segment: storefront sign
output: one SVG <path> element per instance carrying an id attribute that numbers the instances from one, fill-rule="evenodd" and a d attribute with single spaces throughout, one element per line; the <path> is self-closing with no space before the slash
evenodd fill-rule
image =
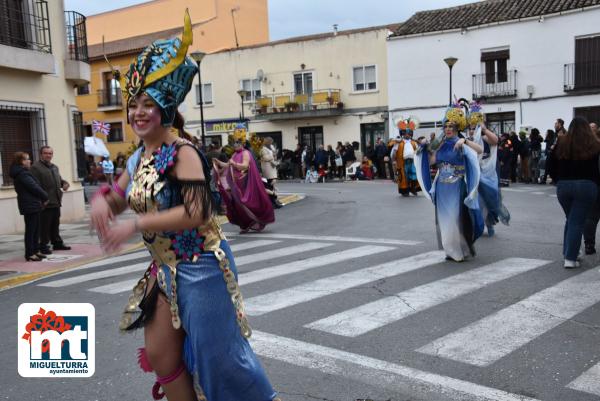
<path id="1" fill-rule="evenodd" d="M 240 119 L 228 119 L 226 120 L 214 120 L 205 122 L 205 128 L 207 132 L 214 132 L 212 133 L 221 132 L 231 132 L 235 130 L 236 126 L 240 123 Z M 247 129 L 247 121 L 244 121 L 244 125 L 245 125 Z"/>

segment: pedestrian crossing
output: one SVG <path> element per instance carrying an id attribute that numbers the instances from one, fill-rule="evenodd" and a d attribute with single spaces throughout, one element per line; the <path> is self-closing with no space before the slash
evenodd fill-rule
<path id="1" fill-rule="evenodd" d="M 289 309 L 309 311 L 302 319 L 291 319 L 290 323 L 313 338 L 364 341 L 397 330 L 397 324 L 434 310 L 444 310 L 450 303 L 463 301 L 479 291 L 501 292 L 516 281 L 526 282 L 528 277 L 553 267 L 554 260 L 512 257 L 487 263 L 458 264 L 446 261 L 444 253 L 439 251 L 413 252 L 419 241 L 366 242 L 361 239 L 338 241 L 333 237 L 270 234 L 266 236 L 239 236 L 231 246 L 239 273 L 238 280 L 244 291 L 247 315 L 258 317 Z M 474 369 L 494 368 L 494 364 L 522 349 L 542 340 L 545 335 L 600 302 L 600 276 L 598 267 L 582 271 L 507 303 L 483 316 L 468 317 L 444 332 L 442 321 L 423 331 L 423 341 L 410 348 L 409 352 L 446 363 L 459 363 Z M 457 394 L 455 399 L 492 400 L 536 400 L 519 395 L 446 376 L 355 354 L 337 349 L 270 334 L 255 329 L 253 344 L 258 354 L 292 364 L 374 383 L 391 388 L 411 376 L 415 381 L 406 385 L 442 387 L 449 394 Z M 55 289 L 72 287 L 98 294 L 127 296 L 151 261 L 147 252 L 141 251 L 93 262 L 67 274 L 40 281 L 37 286 Z M 600 360 L 592 360 L 575 375 L 564 378 L 563 388 L 600 397 Z M 387 279 L 402 282 L 409 277 L 424 277 L 417 285 L 402 286 L 403 290 L 361 297 L 354 303 L 342 295 Z M 449 307 L 447 320 L 455 321 L 454 309 Z M 367 375 L 349 373 L 358 369 Z M 382 370 L 389 380 L 380 377 Z"/>

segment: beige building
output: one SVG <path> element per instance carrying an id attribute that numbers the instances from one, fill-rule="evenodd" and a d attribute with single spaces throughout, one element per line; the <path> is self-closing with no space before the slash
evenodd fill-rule
<path id="1" fill-rule="evenodd" d="M 81 115 L 76 106 L 74 87 L 90 81 L 90 69 L 87 63 L 87 48 L 85 28 L 85 17 L 75 12 L 65 12 L 62 0 L 24 0 L 17 2 L 0 2 L 0 157 L 1 161 L 0 184 L 0 234 L 23 230 L 23 218 L 19 214 L 15 193 L 9 174 L 9 167 L 15 151 L 27 151 L 37 161 L 41 145 L 51 145 L 54 149 L 54 163 L 59 166 L 62 177 L 71 184 L 69 191 L 63 196 L 62 220 L 67 221 L 84 217 L 84 198 L 79 179 L 85 172 L 82 138 Z"/>
<path id="2" fill-rule="evenodd" d="M 226 143 L 228 135 L 240 120 L 243 95 L 243 115 L 249 122 L 249 130 L 263 136 L 272 136 L 280 149 L 294 149 L 299 142 L 316 148 L 319 144 L 335 146 L 338 141 L 359 142 L 361 150 L 378 137 L 385 137 L 388 101 L 386 39 L 395 26 L 374 27 L 293 38 L 218 52 L 207 55 L 201 63 L 206 142 L 215 141 Z M 190 94 L 181 110 L 185 114 L 188 130 L 196 136 L 201 137 L 198 84 L 196 80 L 195 92 Z"/>

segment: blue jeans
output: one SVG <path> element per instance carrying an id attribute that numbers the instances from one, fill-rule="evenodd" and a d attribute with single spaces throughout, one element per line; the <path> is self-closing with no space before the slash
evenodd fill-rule
<path id="1" fill-rule="evenodd" d="M 576 261 L 580 247 L 586 218 L 596 199 L 598 190 L 597 186 L 593 181 L 587 180 L 560 180 L 557 184 L 557 197 L 566 217 L 566 221 L 564 229 L 563 248 L 563 255 L 566 260 Z"/>

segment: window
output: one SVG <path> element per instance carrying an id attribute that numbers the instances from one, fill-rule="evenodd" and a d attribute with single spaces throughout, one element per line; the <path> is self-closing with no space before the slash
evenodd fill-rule
<path id="1" fill-rule="evenodd" d="M 86 85 L 78 85 L 77 88 L 77 95 L 88 95 L 90 92 L 90 88 L 89 84 L 84 84 Z"/>
<path id="2" fill-rule="evenodd" d="M 294 74 L 294 90 L 295 94 L 312 94 L 313 90 L 313 76 L 312 72 L 304 72 L 302 73 L 298 73 Z"/>
<path id="3" fill-rule="evenodd" d="M 28 153 L 33 160 L 36 160 L 39 153 L 39 149 L 46 144 L 46 138 L 44 130 L 44 110 L 40 108 L 35 108 L 15 106 L 8 106 L 0 105 L 0 185 L 12 185 L 12 180 L 9 175 L 9 169 L 15 152 L 20 151 Z"/>
<path id="4" fill-rule="evenodd" d="M 366 66 L 353 67 L 353 89 L 355 92 L 371 90 L 377 90 L 376 65 L 368 65 Z"/>
<path id="5" fill-rule="evenodd" d="M 123 142 L 123 134 L 122 123 L 118 122 L 114 122 L 116 123 L 110 123 L 111 127 L 110 128 L 110 132 L 107 138 L 108 143 L 109 142 Z"/>
<path id="6" fill-rule="evenodd" d="M 591 89 L 600 87 L 600 36 L 589 37 L 576 39 L 575 44 L 575 69 L 574 73 L 575 89 Z"/>
<path id="7" fill-rule="evenodd" d="M 492 84 L 506 82 L 508 81 L 508 61 L 510 57 L 509 49 L 504 50 L 482 52 L 481 61 L 484 65 L 485 71 L 485 80 L 486 84 Z"/>
<path id="8" fill-rule="evenodd" d="M 248 92 L 247 93 L 244 98 L 244 102 L 254 102 L 257 98 L 261 96 L 261 84 L 259 79 L 247 79 L 240 81 L 240 88 Z"/>
<path id="9" fill-rule="evenodd" d="M 213 103 L 212 92 L 212 83 L 208 83 L 206 84 L 202 84 L 202 100 L 204 105 L 212 105 Z M 198 105 L 200 104 L 199 89 L 199 85 L 196 85 L 196 104 Z"/>

